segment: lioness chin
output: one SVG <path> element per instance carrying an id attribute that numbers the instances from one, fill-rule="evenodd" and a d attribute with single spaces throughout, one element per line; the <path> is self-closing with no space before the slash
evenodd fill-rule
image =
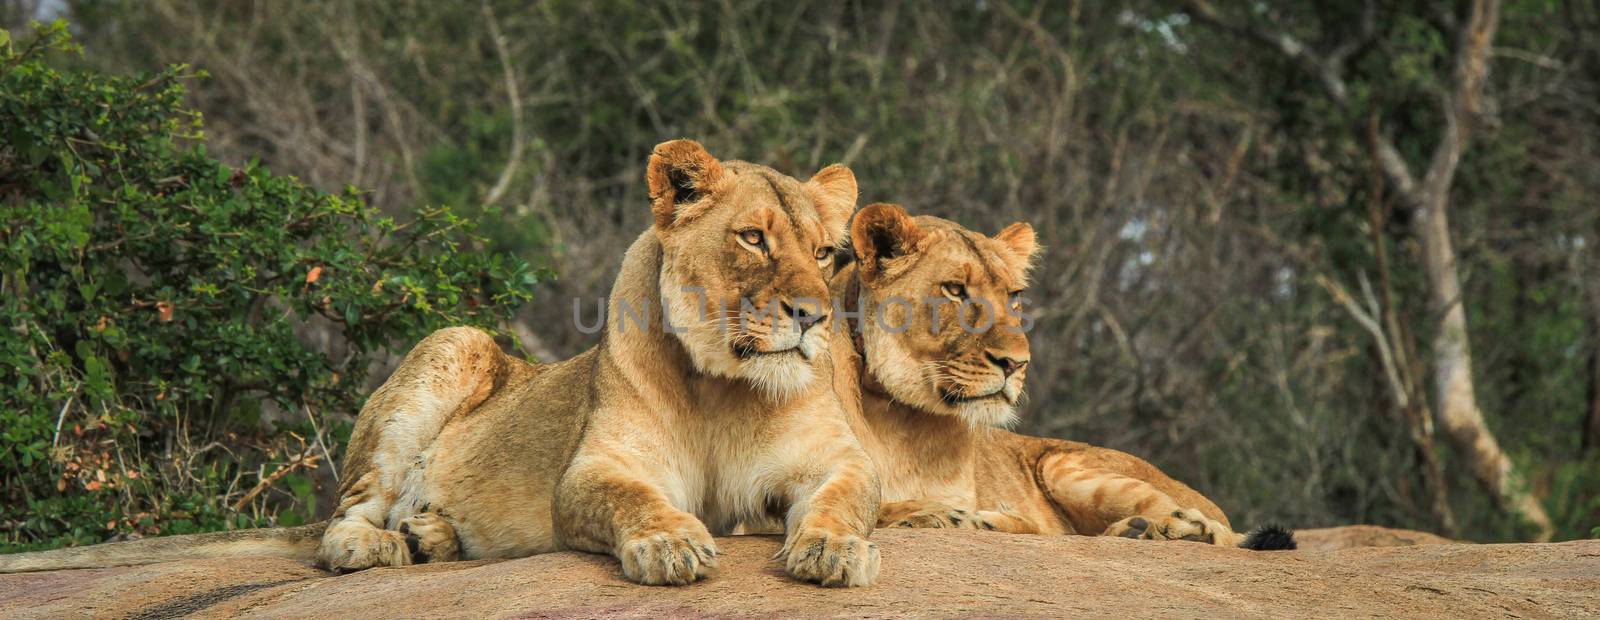
<path id="1" fill-rule="evenodd" d="M 1111 535 L 1135 538 L 1186 540 L 1252 548 L 1294 548 L 1291 533 L 1268 527 L 1247 537 L 1234 532 L 1222 511 L 1204 496 L 1133 455 L 1076 442 L 1018 435 L 996 427 L 1013 421 L 1031 355 L 1020 304 L 1037 246 L 1032 227 L 1017 222 L 990 238 L 933 216 L 910 217 L 900 206 L 875 203 L 856 213 L 849 236 L 856 262 L 838 265 L 831 288 L 844 307 L 861 308 L 854 350 L 837 358 L 835 373 L 859 377 L 860 409 L 852 408 L 852 425 L 879 472 L 885 501 L 878 516 L 879 526 L 978 528 L 1018 533 Z"/>
<path id="2" fill-rule="evenodd" d="M 510 558 L 568 548 L 617 556 L 627 579 L 644 584 L 685 584 L 704 577 L 718 565 L 713 533 L 730 531 L 742 520 L 771 517 L 784 523 L 785 541 L 779 556 L 792 577 L 829 586 L 859 586 L 876 579 L 878 549 L 869 541 L 880 496 L 874 470 L 851 432 L 834 390 L 825 276 L 856 200 L 855 176 L 844 166 L 828 166 L 806 183 L 744 161 L 719 162 L 694 141 L 680 140 L 659 144 L 649 159 L 646 176 L 654 223 L 627 251 L 613 289 L 601 344 L 567 361 L 535 365 L 504 354 L 488 335 L 470 328 L 443 329 L 420 342 L 362 410 L 349 447 L 338 508 L 330 522 L 305 528 L 180 537 L 0 558 L 0 571 L 139 563 L 192 557 L 262 553 L 309 559 L 337 572 L 453 559 Z"/>

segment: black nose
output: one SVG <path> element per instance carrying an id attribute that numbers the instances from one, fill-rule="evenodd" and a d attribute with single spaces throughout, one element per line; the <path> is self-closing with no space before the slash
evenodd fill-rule
<path id="1" fill-rule="evenodd" d="M 1001 369 L 1004 376 L 1008 377 L 1022 369 L 1028 364 L 1028 360 L 1019 360 L 1011 357 L 997 356 L 992 353 L 985 352 L 987 359 Z"/>
<path id="2" fill-rule="evenodd" d="M 799 324 L 802 334 L 813 326 L 821 322 L 826 319 L 827 314 L 808 310 L 802 306 L 797 306 L 793 305 L 787 301 L 780 301 L 780 307 L 783 312 L 792 318 Z"/>

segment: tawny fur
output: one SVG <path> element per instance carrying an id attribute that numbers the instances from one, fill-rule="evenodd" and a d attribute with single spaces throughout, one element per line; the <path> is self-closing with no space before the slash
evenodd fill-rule
<path id="1" fill-rule="evenodd" d="M 855 354 L 836 358 L 838 376 L 859 376 L 860 408 L 852 408 L 852 426 L 878 470 L 884 487 L 879 526 L 983 528 L 1017 533 L 1115 535 L 1140 538 L 1198 540 L 1231 547 L 1242 542 L 1221 510 L 1204 496 L 1133 455 L 1076 442 L 1019 435 L 993 426 L 1011 419 L 1024 381 L 1029 349 L 1018 314 L 1001 314 L 987 330 L 970 334 L 957 323 L 959 312 L 953 299 L 937 313 L 926 303 L 914 311 L 881 303 L 891 298 L 937 300 L 951 283 L 959 283 L 970 298 L 984 298 L 993 309 L 1008 308 L 1009 294 L 1023 289 L 1036 247 L 1032 229 L 1017 223 L 990 238 L 936 217 L 911 217 L 896 205 L 870 205 L 856 215 L 850 236 L 859 261 L 840 270 L 831 283 L 845 307 L 866 307 Z M 979 401 L 955 402 L 948 395 L 995 394 Z M 1008 376 L 999 360 L 1008 360 L 1016 369 Z M 869 312 L 879 306 L 885 321 Z M 907 326 L 897 332 L 883 328 Z"/>
<path id="2" fill-rule="evenodd" d="M 602 343 L 570 360 L 537 366 L 503 354 L 487 334 L 467 328 L 444 329 L 421 341 L 364 407 L 352 437 L 339 506 L 315 552 L 320 565 L 340 571 L 450 559 L 509 558 L 568 548 L 618 556 L 627 579 L 646 584 L 683 584 L 702 578 L 717 566 L 713 533 L 727 533 L 743 520 L 774 518 L 782 522 L 787 536 L 780 557 L 789 575 L 826 586 L 860 586 L 874 581 L 879 551 L 867 539 L 875 524 L 879 481 L 851 431 L 833 385 L 833 351 L 844 351 L 817 303 L 829 294 L 824 276 L 856 200 L 855 178 L 844 166 L 829 166 L 804 183 L 754 164 L 717 161 L 695 142 L 679 140 L 657 146 L 646 173 L 655 225 L 629 247 L 613 290 Z M 807 330 L 794 308 L 807 306 L 816 323 Z M 191 548 L 170 557 L 211 555 Z M 742 311 L 740 299 L 753 301 L 753 312 Z"/>

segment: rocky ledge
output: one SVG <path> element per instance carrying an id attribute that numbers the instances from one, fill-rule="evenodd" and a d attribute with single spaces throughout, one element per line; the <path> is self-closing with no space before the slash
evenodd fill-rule
<path id="1" fill-rule="evenodd" d="M 776 538 L 751 536 L 719 539 L 723 567 L 712 579 L 687 587 L 642 587 L 622 581 L 617 562 L 593 554 L 559 553 L 501 562 L 478 561 L 371 570 L 338 577 L 292 561 L 264 558 L 187 561 L 145 566 L 0 576 L 0 618 L 118 617 L 415 618 L 462 617 L 585 618 L 589 617 L 818 616 L 875 617 L 924 616 L 1167 617 L 1600 617 L 1600 540 L 1545 544 L 1458 544 L 1417 532 L 1356 526 L 1301 531 L 1302 551 L 1254 552 L 1181 542 L 1150 542 L 1111 538 L 1022 536 L 979 531 L 884 530 L 874 536 L 882 551 L 882 574 L 876 586 L 847 590 L 825 589 L 790 581 L 770 558 L 780 545 Z"/>

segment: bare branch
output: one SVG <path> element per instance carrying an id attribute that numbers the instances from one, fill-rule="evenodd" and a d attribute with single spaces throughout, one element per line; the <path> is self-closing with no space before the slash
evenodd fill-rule
<path id="1" fill-rule="evenodd" d="M 481 6 L 492 41 L 501 64 L 511 111 L 513 127 L 512 143 L 508 160 L 495 184 L 483 199 L 483 204 L 490 205 L 498 202 L 502 199 L 509 188 L 517 170 L 521 166 L 525 142 L 524 136 L 523 105 L 516 80 L 515 71 L 495 14 L 489 3 L 485 0 Z"/>
<path id="2" fill-rule="evenodd" d="M 1321 57 L 1305 43 L 1287 32 L 1273 31 L 1253 24 L 1243 25 L 1229 23 L 1208 0 L 1185 0 L 1184 11 L 1194 19 L 1230 33 L 1257 41 L 1300 65 L 1306 71 L 1321 81 L 1330 98 L 1342 106 L 1348 104 L 1348 90 L 1342 76 L 1343 57 Z M 1354 51 L 1360 45 L 1354 45 L 1346 54 Z M 1368 11 L 1374 10 L 1369 2 Z"/>
<path id="3" fill-rule="evenodd" d="M 1466 143 L 1468 127 L 1480 111 L 1480 100 L 1488 71 L 1488 59 L 1493 38 L 1499 22 L 1500 0 L 1474 0 L 1470 5 L 1467 21 L 1459 32 L 1453 70 L 1453 89 L 1446 97 L 1444 130 L 1431 158 L 1424 180 L 1424 190 L 1433 196 L 1448 191 Z"/>
<path id="4" fill-rule="evenodd" d="M 1394 185 L 1396 192 L 1409 208 L 1416 209 L 1421 207 L 1421 201 L 1417 191 L 1419 187 L 1407 164 L 1390 138 L 1380 133 L 1375 119 L 1369 135 L 1369 142 L 1381 170 L 1390 183 Z"/>

